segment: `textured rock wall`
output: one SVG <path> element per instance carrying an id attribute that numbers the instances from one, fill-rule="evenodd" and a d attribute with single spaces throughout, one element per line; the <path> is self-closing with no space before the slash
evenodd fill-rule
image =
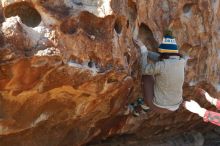
<path id="1" fill-rule="evenodd" d="M 182 53 L 191 57 L 187 64 L 184 88 L 184 99 L 193 98 L 208 107 L 204 100 L 196 95 L 193 89 L 198 86 L 202 87 L 209 91 L 213 96 L 217 96 L 220 89 L 219 84 L 219 19 L 220 13 L 218 0 L 140 0 L 22 0 L 2 0 L 0 10 L 1 29 L 0 36 L 0 146 L 22 146 L 26 145 L 37 146 L 57 146 L 83 145 L 91 141 L 97 140 L 118 134 L 135 133 L 148 137 L 170 135 L 189 130 L 201 124 L 202 120 L 197 116 L 189 113 L 182 109 L 172 114 L 159 114 L 151 112 L 138 118 L 124 115 L 125 105 L 141 95 L 140 81 L 141 77 L 139 61 L 140 54 L 138 49 L 133 45 L 132 36 L 135 25 L 139 26 L 139 36 L 148 48 L 155 51 L 162 38 L 163 29 L 169 28 L 173 30 Z"/>

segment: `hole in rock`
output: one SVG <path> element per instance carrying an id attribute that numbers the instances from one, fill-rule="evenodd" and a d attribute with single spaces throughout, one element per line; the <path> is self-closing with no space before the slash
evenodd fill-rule
<path id="1" fill-rule="evenodd" d="M 127 22 L 126 27 L 129 28 L 129 20 L 127 20 Z"/>
<path id="2" fill-rule="evenodd" d="M 139 30 L 139 36 L 138 36 L 143 42 L 146 46 L 148 48 L 152 50 L 153 48 L 156 52 L 156 50 L 158 46 L 158 44 L 154 37 L 152 32 L 148 26 L 143 23 L 141 23 Z"/>
<path id="3" fill-rule="evenodd" d="M 4 36 L 2 32 L 0 32 L 0 47 L 3 47 L 5 43 Z"/>
<path id="4" fill-rule="evenodd" d="M 112 77 L 107 79 L 107 83 L 112 83 L 117 82 L 119 81 L 115 78 Z"/>
<path id="5" fill-rule="evenodd" d="M 120 34 L 122 30 L 122 26 L 121 21 L 118 17 L 118 19 L 116 19 L 114 27 L 115 31 L 119 34 Z"/>
<path id="6" fill-rule="evenodd" d="M 109 16 L 110 17 L 100 18 L 89 12 L 85 11 L 82 11 L 79 17 L 79 24 L 78 24 L 81 29 L 83 29 L 84 32 L 86 32 L 86 34 L 90 36 L 93 36 L 97 39 L 95 40 L 100 40 L 107 39 L 111 38 L 111 33 L 109 27 L 112 21 L 113 21 L 113 17 Z"/>
<path id="7" fill-rule="evenodd" d="M 63 33 L 68 34 L 74 34 L 77 30 L 77 26 L 78 28 L 77 23 L 75 20 L 76 19 L 69 19 L 69 20 L 62 22 L 61 26 L 60 24 L 60 29 Z"/>
<path id="8" fill-rule="evenodd" d="M 3 23 L 5 21 L 4 18 L 3 13 L 1 7 L 0 10 L 0 23 Z M 1 3 L 0 2 L 0 4 L 1 4 Z"/>
<path id="9" fill-rule="evenodd" d="M 192 12 L 191 11 L 193 4 L 191 3 L 189 4 L 185 4 L 183 8 L 183 12 L 186 13 Z"/>
<path id="10" fill-rule="evenodd" d="M 13 4 L 12 4 L 6 7 L 4 11 L 4 15 L 7 19 L 8 18 L 12 16 L 19 16 L 22 22 L 23 23 L 28 26 L 31 27 L 35 27 L 39 25 L 41 21 L 41 16 L 38 12 L 30 3 L 26 2 L 21 2 Z"/>
<path id="11" fill-rule="evenodd" d="M 90 97 L 91 95 L 87 93 L 83 93 L 79 96 L 82 97 Z"/>
<path id="12" fill-rule="evenodd" d="M 95 62 L 89 61 L 88 63 L 88 67 L 92 68 L 95 64 L 93 63 Z"/>

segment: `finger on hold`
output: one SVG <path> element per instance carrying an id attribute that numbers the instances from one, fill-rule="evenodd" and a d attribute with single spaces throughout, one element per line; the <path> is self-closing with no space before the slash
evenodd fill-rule
<path id="1" fill-rule="evenodd" d="M 192 103 L 198 103 L 196 101 L 192 100 L 189 101 Z"/>
<path id="2" fill-rule="evenodd" d="M 195 101 L 193 100 L 189 100 L 191 101 L 186 101 L 185 103 L 185 107 L 190 105 L 191 104 L 195 103 Z"/>

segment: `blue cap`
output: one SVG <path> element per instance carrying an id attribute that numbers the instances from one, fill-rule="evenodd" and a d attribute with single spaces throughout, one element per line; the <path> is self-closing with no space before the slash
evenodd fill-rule
<path id="1" fill-rule="evenodd" d="M 159 47 L 158 52 L 163 53 L 177 53 L 179 52 L 178 49 L 175 38 L 171 36 L 166 35 L 166 36 L 163 37 L 163 40 Z"/>

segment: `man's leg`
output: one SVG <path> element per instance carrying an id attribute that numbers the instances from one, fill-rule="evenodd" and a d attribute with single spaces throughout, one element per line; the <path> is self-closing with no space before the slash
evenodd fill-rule
<path id="1" fill-rule="evenodd" d="M 142 78 L 143 98 L 144 96 L 145 103 L 147 103 L 147 104 L 150 108 L 152 110 L 159 113 L 169 113 L 172 112 L 168 110 L 163 108 L 157 107 L 157 106 L 153 104 L 154 92 L 154 80 L 153 76 L 149 75 L 143 75 Z"/>

